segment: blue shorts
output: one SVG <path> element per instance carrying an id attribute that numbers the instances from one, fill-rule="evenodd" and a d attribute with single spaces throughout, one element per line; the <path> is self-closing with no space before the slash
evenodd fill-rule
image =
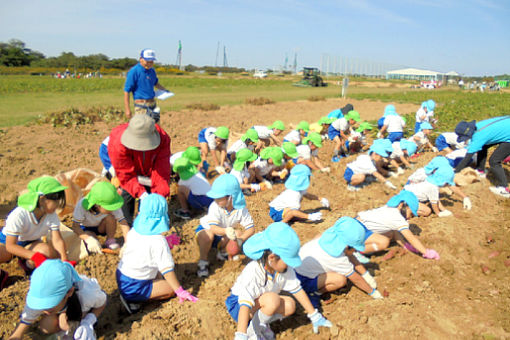
<path id="1" fill-rule="evenodd" d="M 87 232 L 91 232 L 97 235 L 105 236 L 106 234 L 106 232 L 99 232 L 97 226 L 86 226 L 80 225 L 80 227 L 83 231 Z"/>
<path id="2" fill-rule="evenodd" d="M 201 210 L 209 207 L 209 205 L 215 200 L 205 195 L 194 195 L 190 190 L 188 197 L 187 196 L 187 201 L 194 209 Z"/>
<path id="3" fill-rule="evenodd" d="M 347 167 L 344 173 L 344 178 L 348 184 L 351 182 L 352 177 L 354 174 L 351 168 Z"/>
<path id="4" fill-rule="evenodd" d="M 415 134 L 419 132 L 420 130 L 421 123 L 420 122 L 416 122 L 415 125 L 414 134 L 415 132 Z"/>
<path id="5" fill-rule="evenodd" d="M 38 241 L 40 240 L 32 240 L 30 241 L 17 241 L 17 243 L 16 244 L 21 246 L 24 247 L 34 242 Z M 0 244 L 6 244 L 6 236 L 1 230 L 0 233 Z"/>
<path id="6" fill-rule="evenodd" d="M 439 135 L 436 139 L 435 141 L 435 145 L 440 152 L 446 148 L 450 147 L 450 146 L 446 141 L 445 137 L 443 135 Z"/>
<path id="7" fill-rule="evenodd" d="M 269 215 L 274 222 L 278 222 L 282 221 L 283 217 L 282 218 L 283 212 L 285 210 L 276 210 L 275 208 L 271 207 L 270 208 Z"/>
<path id="8" fill-rule="evenodd" d="M 384 121 L 386 117 L 382 117 L 377 121 L 377 125 L 379 130 L 383 127 L 384 123 Z"/>
<path id="9" fill-rule="evenodd" d="M 198 135 L 198 142 L 201 143 L 207 143 L 207 141 L 205 137 L 205 134 L 206 128 L 205 128 L 201 130 Z"/>
<path id="10" fill-rule="evenodd" d="M 228 162 L 232 164 L 232 158 L 231 160 L 232 153 L 228 153 L 227 152 L 226 157 L 228 161 Z"/>
<path id="11" fill-rule="evenodd" d="M 102 143 L 99 149 L 99 156 L 104 168 L 108 170 L 111 168 L 112 164 L 110 158 L 108 154 L 108 149 L 106 145 Z"/>
<path id="12" fill-rule="evenodd" d="M 392 132 L 388 134 L 387 140 L 388 138 L 391 142 L 392 143 L 398 141 L 400 141 L 403 137 L 403 132 Z"/>
<path id="13" fill-rule="evenodd" d="M 296 276 L 299 280 L 301 283 L 302 288 L 304 289 L 306 293 L 311 294 L 309 293 L 314 293 L 318 291 L 318 276 L 312 279 L 301 275 L 296 272 Z"/>
<path id="14" fill-rule="evenodd" d="M 333 141 L 335 137 L 340 136 L 340 131 L 335 129 L 331 124 L 328 129 L 328 138 Z"/>
<path id="15" fill-rule="evenodd" d="M 238 296 L 233 294 L 230 294 L 225 301 L 225 304 L 227 308 L 228 312 L 235 322 L 238 322 L 238 316 L 240 308 L 240 306 L 238 300 Z"/>
<path id="16" fill-rule="evenodd" d="M 458 158 L 452 159 L 447 158 L 448 161 L 450 165 L 454 168 L 465 158 L 462 157 L 456 157 Z"/>
<path id="17" fill-rule="evenodd" d="M 360 223 L 363 227 L 365 230 L 365 241 L 374 233 L 365 227 L 367 226 L 362 225 L 364 224 L 360 222 Z"/>
<path id="18" fill-rule="evenodd" d="M 223 237 L 218 235 L 214 235 L 213 243 L 212 244 L 212 248 L 217 248 L 219 243 L 222 239 Z M 195 230 L 195 233 L 196 235 L 201 231 L 206 229 L 201 225 L 199 225 Z"/>
<path id="19" fill-rule="evenodd" d="M 147 301 L 150 297 L 153 287 L 153 280 L 140 280 L 131 278 L 123 274 L 117 269 L 116 272 L 116 279 L 119 291 L 125 299 L 126 301 L 133 302 L 140 302 Z"/>

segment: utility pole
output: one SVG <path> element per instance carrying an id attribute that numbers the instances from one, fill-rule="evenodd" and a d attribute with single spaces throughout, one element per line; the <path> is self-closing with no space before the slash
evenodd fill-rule
<path id="1" fill-rule="evenodd" d="M 219 66 L 218 65 L 218 61 L 220 48 L 220 43 L 218 40 L 217 47 L 216 56 L 215 63 L 215 67 Z"/>
<path id="2" fill-rule="evenodd" d="M 227 57 L 226 50 L 226 46 L 224 46 L 223 64 L 223 67 L 228 67 Z"/>

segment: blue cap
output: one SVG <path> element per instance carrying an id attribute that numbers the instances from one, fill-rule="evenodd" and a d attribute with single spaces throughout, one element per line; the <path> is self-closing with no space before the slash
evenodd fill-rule
<path id="1" fill-rule="evenodd" d="M 337 220 L 334 225 L 325 231 L 321 236 L 318 242 L 322 249 L 331 256 L 336 257 L 340 256 L 346 247 L 349 246 L 359 251 L 365 251 L 365 228 L 363 224 L 357 220 L 353 218 L 345 216 Z"/>
<path id="2" fill-rule="evenodd" d="M 303 164 L 298 164 L 291 169 L 290 174 L 288 178 L 285 183 L 285 187 L 292 190 L 299 191 L 307 190 L 310 184 L 311 171 L 309 167 Z"/>
<path id="3" fill-rule="evenodd" d="M 385 107 L 384 114 L 383 116 L 385 117 L 391 115 L 397 115 L 396 109 L 394 105 L 390 104 Z"/>
<path id="4" fill-rule="evenodd" d="M 427 104 L 426 103 L 428 110 L 429 111 L 433 111 L 435 108 L 436 104 L 434 100 L 430 99 L 426 102 Z"/>
<path id="5" fill-rule="evenodd" d="M 388 157 L 393 151 L 392 142 L 388 139 L 378 139 L 374 140 L 372 145 L 369 150 L 369 153 L 374 152 L 382 156 L 383 157 Z"/>
<path id="6" fill-rule="evenodd" d="M 150 194 L 141 201 L 139 213 L 133 224 L 133 229 L 138 233 L 142 235 L 158 235 L 169 230 L 169 221 L 167 201 L 164 197 L 158 194 Z"/>
<path id="7" fill-rule="evenodd" d="M 156 55 L 154 50 L 150 49 L 143 49 L 140 54 L 140 58 L 142 58 L 147 61 L 155 61 L 156 59 Z"/>
<path id="8" fill-rule="evenodd" d="M 231 196 L 234 209 L 242 209 L 246 206 L 246 202 L 238 181 L 234 175 L 228 174 L 223 174 L 216 179 L 213 183 L 210 190 L 206 195 L 211 198 L 216 199 L 221 198 L 227 196 Z"/>
<path id="9" fill-rule="evenodd" d="M 439 167 L 436 171 L 428 176 L 426 180 L 431 183 L 440 187 L 441 187 L 447 184 L 451 185 L 455 185 L 454 180 L 455 172 L 454 174 L 454 170 L 449 164 L 444 166 Z"/>
<path id="10" fill-rule="evenodd" d="M 257 260 L 261 258 L 265 250 L 269 249 L 273 253 L 277 255 L 289 266 L 294 268 L 301 266 L 301 260 L 299 256 L 300 244 L 299 238 L 295 231 L 287 224 L 282 222 L 277 222 L 271 224 L 263 231 L 256 234 L 249 238 L 243 245 L 243 250 L 245 255 L 254 260 Z"/>
<path id="11" fill-rule="evenodd" d="M 424 168 L 427 175 L 431 174 L 437 169 L 444 166 L 449 166 L 450 164 L 447 158 L 443 156 L 437 156 L 431 160 Z"/>
<path id="12" fill-rule="evenodd" d="M 425 102 L 422 102 L 421 107 L 423 108 L 427 108 L 428 109 L 427 101 L 423 101 Z"/>
<path id="13" fill-rule="evenodd" d="M 457 140 L 459 142 L 463 142 L 468 140 L 471 139 L 477 128 L 476 125 L 476 120 L 469 121 L 471 122 L 462 121 L 458 123 L 455 129 L 455 133 L 458 135 Z"/>
<path id="14" fill-rule="evenodd" d="M 30 280 L 30 287 L 27 294 L 26 303 L 29 308 L 36 310 L 45 310 L 50 309 L 58 305 L 64 298 L 75 282 L 82 281 L 70 263 L 63 262 L 59 259 L 48 259 L 42 263 L 39 267 L 34 270 Z"/>
<path id="15" fill-rule="evenodd" d="M 428 122 L 422 122 L 420 126 L 420 131 L 425 130 L 423 129 L 427 129 L 432 130 L 433 129 L 432 125 Z"/>
<path id="16" fill-rule="evenodd" d="M 414 216 L 417 216 L 418 214 L 419 201 L 415 194 L 411 192 L 406 190 L 402 190 L 400 193 L 390 198 L 386 205 L 394 208 L 398 206 L 401 202 L 405 202 L 407 205 L 411 210 Z"/>
<path id="17" fill-rule="evenodd" d="M 411 156 L 415 154 L 417 150 L 417 145 L 413 142 L 405 139 L 401 139 L 400 142 L 400 146 L 402 150 L 407 150 L 409 156 Z"/>

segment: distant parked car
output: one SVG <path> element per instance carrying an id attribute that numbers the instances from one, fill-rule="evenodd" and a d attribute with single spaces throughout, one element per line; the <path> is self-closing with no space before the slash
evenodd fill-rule
<path id="1" fill-rule="evenodd" d="M 266 72 L 262 70 L 257 70 L 253 75 L 253 77 L 258 78 L 260 79 L 265 78 L 268 76 Z"/>

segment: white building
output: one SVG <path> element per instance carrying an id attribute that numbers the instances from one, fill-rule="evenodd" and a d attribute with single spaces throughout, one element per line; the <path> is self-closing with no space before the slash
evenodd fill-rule
<path id="1" fill-rule="evenodd" d="M 390 71 L 386 72 L 386 79 L 391 79 L 414 80 L 418 80 L 422 81 L 424 80 L 428 80 L 443 81 L 444 73 L 439 72 L 435 71 L 418 69 L 412 68 L 405 68 L 407 69 L 402 69 Z"/>

